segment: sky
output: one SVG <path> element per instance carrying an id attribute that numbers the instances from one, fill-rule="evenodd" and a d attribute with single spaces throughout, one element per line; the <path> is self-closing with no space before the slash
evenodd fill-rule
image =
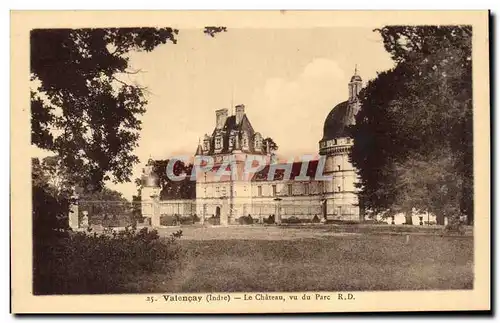
<path id="1" fill-rule="evenodd" d="M 238 104 L 244 104 L 246 113 L 254 129 L 264 136 L 273 138 L 279 147 L 278 153 L 285 158 L 306 154 L 318 154 L 318 141 L 322 138 L 324 120 L 334 106 L 348 98 L 348 83 L 356 67 L 364 82 L 376 77 L 377 73 L 391 68 L 393 64 L 388 53 L 384 49 L 380 35 L 372 28 L 319 28 L 281 29 L 233 28 L 212 38 L 204 34 L 201 29 L 181 29 L 177 37 L 177 44 L 164 44 L 149 52 L 135 52 L 130 54 L 130 69 L 141 71 L 136 75 L 121 77 L 124 81 L 135 82 L 148 89 L 146 113 L 139 117 L 142 121 L 142 131 L 135 154 L 139 157 L 141 163 L 135 166 L 131 183 L 106 185 L 121 192 L 129 199 L 137 191 L 132 179 L 139 177 L 147 159 L 166 159 L 175 155 L 194 155 L 199 139 L 206 133 L 211 133 L 215 126 L 215 109 L 227 108 L 231 114 L 231 108 Z"/>

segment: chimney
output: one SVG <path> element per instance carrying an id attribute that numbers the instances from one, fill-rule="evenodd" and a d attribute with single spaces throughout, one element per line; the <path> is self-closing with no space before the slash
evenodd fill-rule
<path id="1" fill-rule="evenodd" d="M 240 123 L 242 120 L 245 113 L 245 106 L 242 104 L 235 106 L 235 114 L 236 124 L 240 124 Z"/>
<path id="2" fill-rule="evenodd" d="M 228 110 L 226 109 L 218 109 L 220 110 L 216 110 L 216 128 L 219 129 L 223 128 L 225 124 L 226 120 L 228 116 Z"/>

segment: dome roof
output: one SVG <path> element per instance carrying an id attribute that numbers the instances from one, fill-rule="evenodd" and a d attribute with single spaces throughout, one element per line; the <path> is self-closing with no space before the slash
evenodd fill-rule
<path id="1" fill-rule="evenodd" d="M 352 122 L 354 117 L 353 114 L 353 110 L 350 106 L 349 101 L 345 101 L 340 103 L 333 108 L 325 119 L 323 136 L 322 140 L 327 140 L 344 137 L 348 137 L 347 128 Z"/>
<path id="2" fill-rule="evenodd" d="M 351 77 L 351 82 L 362 82 L 362 80 L 360 76 L 356 74 Z"/>

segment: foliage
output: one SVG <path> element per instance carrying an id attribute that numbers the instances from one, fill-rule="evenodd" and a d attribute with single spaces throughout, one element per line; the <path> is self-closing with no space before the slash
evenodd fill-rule
<path id="1" fill-rule="evenodd" d="M 136 222 L 133 205 L 126 199 L 123 196 L 120 192 L 104 187 L 100 191 L 83 192 L 79 197 L 79 212 L 87 211 L 90 223 L 93 224 L 101 224 L 104 226 L 110 226 L 117 225 L 117 223 L 125 223 L 130 224 Z"/>
<path id="2" fill-rule="evenodd" d="M 282 219 L 282 223 L 287 224 L 296 224 L 304 222 L 299 218 L 295 216 L 293 216 L 286 218 Z"/>
<path id="3" fill-rule="evenodd" d="M 141 122 L 137 117 L 145 112 L 146 101 L 143 88 L 123 82 L 123 75 L 138 73 L 130 69 L 127 54 L 133 50 L 151 51 L 159 45 L 169 42 L 176 43 L 175 37 L 178 31 L 171 28 L 105 28 L 103 29 L 36 29 L 31 32 L 31 78 L 35 83 L 31 94 L 32 102 L 32 143 L 41 148 L 47 149 L 58 154 L 69 171 L 78 177 L 78 183 L 84 186 L 88 183 L 100 187 L 103 181 L 110 179 L 116 182 L 128 181 L 133 165 L 139 161 L 132 153 L 137 144 Z"/>
<path id="4" fill-rule="evenodd" d="M 206 221 L 208 224 L 215 225 L 220 225 L 220 217 L 217 217 L 212 215 L 212 216 L 206 219 Z"/>
<path id="5" fill-rule="evenodd" d="M 166 226 L 185 225 L 191 225 L 196 223 L 200 221 L 200 219 L 197 215 L 193 214 L 195 215 L 184 216 L 176 215 L 162 215 L 160 218 L 160 225 Z"/>
<path id="6" fill-rule="evenodd" d="M 272 138 L 268 137 L 264 139 L 263 142 L 264 147 L 268 147 L 269 151 L 269 152 L 273 152 L 277 151 L 279 147 L 278 146 Z"/>
<path id="7" fill-rule="evenodd" d="M 253 218 L 249 215 L 247 216 L 242 216 L 238 218 L 238 224 L 242 225 L 246 225 L 253 224 L 254 222 Z"/>
<path id="8" fill-rule="evenodd" d="M 141 196 L 140 189 L 138 193 L 138 194 L 132 196 L 132 209 L 133 207 L 132 214 L 134 222 L 134 223 L 141 222 L 143 221 L 142 212 L 142 206 L 141 202 L 142 198 Z"/>
<path id="9" fill-rule="evenodd" d="M 61 192 L 55 187 L 49 184 L 49 177 L 45 171 L 45 165 L 36 158 L 32 158 L 32 212 L 33 234 L 34 243 L 37 241 L 44 240 L 48 241 L 54 238 L 65 235 L 65 231 L 69 229 L 68 221 L 69 205 L 71 201 L 69 193 L 65 191 Z"/>
<path id="10" fill-rule="evenodd" d="M 153 173 L 158 177 L 159 183 L 161 189 L 160 194 L 160 199 L 164 200 L 169 199 L 191 199 L 195 198 L 196 190 L 196 182 L 190 180 L 191 173 L 193 170 L 193 164 L 186 164 L 180 160 L 175 162 L 173 166 L 173 175 L 178 176 L 185 174 L 186 176 L 182 181 L 173 181 L 167 174 L 167 167 L 170 160 L 166 159 L 167 160 L 151 160 L 147 163 L 153 166 Z"/>
<path id="11" fill-rule="evenodd" d="M 354 166 L 359 170 L 361 194 L 360 203 L 364 209 L 389 215 L 402 211 L 408 213 L 413 208 L 438 214 L 438 223 L 443 224 L 443 217 L 466 213 L 472 222 L 472 192 L 473 188 L 472 169 L 472 109 L 471 26 L 388 26 L 378 30 L 383 38 L 385 47 L 397 64 L 393 69 L 379 74 L 360 94 L 362 108 L 356 117 L 356 124 L 350 130 L 355 142 L 350 156 Z"/>
<path id="12" fill-rule="evenodd" d="M 84 233 L 80 232 L 72 234 L 65 238 L 60 239 L 55 243 L 44 243 L 39 245 L 37 252 L 39 258 L 35 261 L 34 272 L 34 294 L 84 294 L 117 293 L 123 292 L 124 284 L 135 279 L 137 275 L 159 271 L 171 272 L 175 270 L 181 255 L 179 247 L 175 241 L 179 237 L 179 233 L 167 239 L 160 239 L 156 230 L 149 231 L 146 227 L 139 231 L 128 229 L 118 232 L 114 231 L 110 234 Z"/>
<path id="13" fill-rule="evenodd" d="M 273 214 L 274 215 L 269 215 L 268 218 L 263 220 L 264 223 L 267 224 L 275 224 L 275 215 Z"/>
<path id="14" fill-rule="evenodd" d="M 55 153 L 60 157 L 62 163 L 72 176 L 73 183 L 85 187 L 90 183 L 97 191 L 107 179 L 116 182 L 129 181 L 133 165 L 139 161 L 133 153 L 138 141 L 141 122 L 138 117 L 144 113 L 147 102 L 145 96 L 147 89 L 125 81 L 130 74 L 136 74 L 140 72 L 131 68 L 128 54 L 132 51 L 144 51 L 149 52 L 161 45 L 169 43 L 176 44 L 177 29 L 167 28 L 112 28 L 82 29 L 36 29 L 31 31 L 30 38 L 31 52 L 30 61 L 32 88 L 31 92 L 32 130 L 32 144 Z M 203 31 L 212 37 L 217 33 L 226 31 L 226 27 L 208 27 Z"/>

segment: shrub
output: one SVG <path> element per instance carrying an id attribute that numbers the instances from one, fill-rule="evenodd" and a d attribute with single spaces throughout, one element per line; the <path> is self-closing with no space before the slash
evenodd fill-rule
<path id="1" fill-rule="evenodd" d="M 183 217 L 180 218 L 180 223 L 186 225 L 193 224 L 200 221 L 200 220 L 196 214 L 192 215 L 191 215 Z"/>
<path id="2" fill-rule="evenodd" d="M 465 234 L 464 221 L 458 216 L 454 217 L 450 217 L 448 221 L 448 223 L 445 227 L 445 233 L 452 234 L 458 234 L 462 235 Z"/>
<path id="3" fill-rule="evenodd" d="M 271 215 L 266 219 L 264 221 L 265 224 L 274 224 L 275 222 L 275 215 L 273 215 L 275 214 Z"/>
<path id="4" fill-rule="evenodd" d="M 174 226 L 179 224 L 179 217 L 175 215 L 162 215 L 160 218 L 160 225 L 165 226 Z"/>
<path id="5" fill-rule="evenodd" d="M 365 224 L 371 224 L 382 225 L 386 225 L 387 223 L 386 221 L 374 219 L 366 219 L 368 220 L 363 220 L 362 223 Z"/>
<path id="6" fill-rule="evenodd" d="M 282 222 L 282 223 L 291 224 L 301 223 L 301 221 L 298 217 L 292 216 L 291 217 L 283 219 Z"/>
<path id="7" fill-rule="evenodd" d="M 208 217 L 207 221 L 209 224 L 214 225 L 220 225 L 220 218 L 218 217 L 213 216 L 209 218 Z"/>
<path id="8" fill-rule="evenodd" d="M 242 216 L 238 218 L 238 222 L 240 225 L 244 225 L 253 224 L 253 218 L 249 215 L 247 216 Z"/>
<path id="9" fill-rule="evenodd" d="M 199 217 L 196 215 L 183 216 L 175 215 L 162 215 L 160 219 L 160 225 L 167 226 L 186 225 L 190 225 L 200 221 Z"/>
<path id="10" fill-rule="evenodd" d="M 326 220 L 325 223 L 328 224 L 343 224 L 356 225 L 361 223 L 359 221 L 349 220 L 339 220 L 333 219 L 331 220 Z"/>
<path id="11" fill-rule="evenodd" d="M 178 265 L 180 256 L 180 248 L 175 242 L 174 235 L 167 239 L 160 239 L 156 230 L 150 230 L 143 228 L 139 232 L 127 226 L 126 230 L 100 234 L 89 232 L 85 233 L 81 232 L 71 234 L 67 237 L 55 240 L 45 244 L 39 243 L 35 251 L 38 260 L 34 263 L 34 294 L 92 294 L 125 292 L 124 283 L 134 279 L 138 275 L 144 273 L 151 273 L 158 270 L 165 272 L 173 271 Z"/>

